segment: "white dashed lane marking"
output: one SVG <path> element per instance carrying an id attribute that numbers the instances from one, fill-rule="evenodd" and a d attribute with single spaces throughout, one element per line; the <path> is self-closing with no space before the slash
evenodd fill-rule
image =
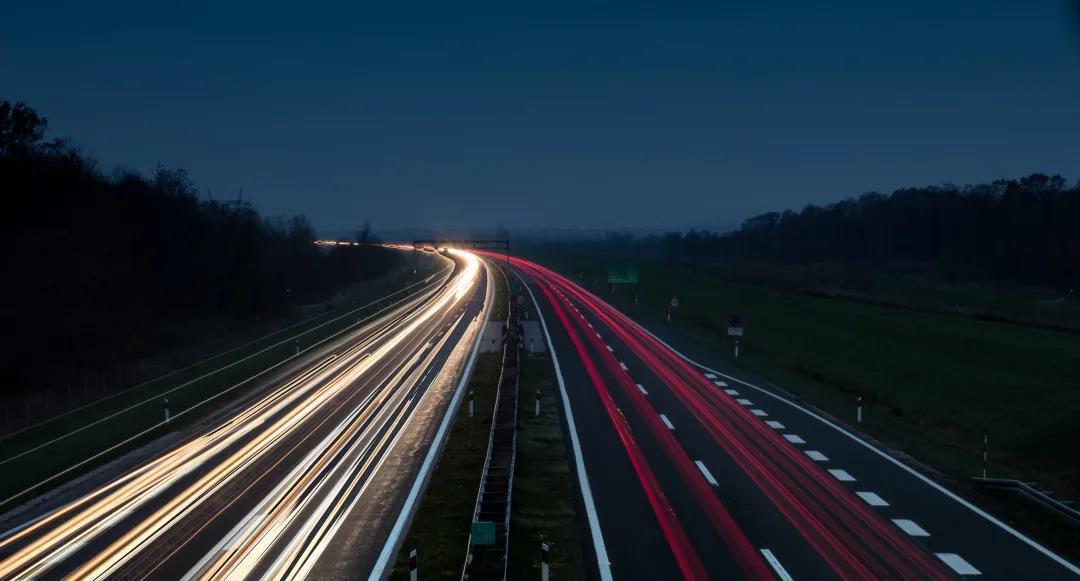
<path id="1" fill-rule="evenodd" d="M 797 435 L 791 434 L 784 434 L 784 438 L 793 444 L 802 444 L 806 443 L 804 439 Z"/>
<path id="2" fill-rule="evenodd" d="M 785 429 L 785 427 L 780 421 L 770 420 L 765 423 L 771 428 L 779 430 Z"/>
<path id="3" fill-rule="evenodd" d="M 648 395 L 648 391 L 644 388 L 642 384 L 638 383 L 636 386 L 640 392 L 644 395 Z"/>
<path id="4" fill-rule="evenodd" d="M 613 352 L 613 348 L 609 345 L 605 345 L 605 346 L 609 352 Z"/>
<path id="5" fill-rule="evenodd" d="M 911 536 L 920 537 L 925 537 L 930 536 L 928 532 L 912 520 L 906 519 L 892 519 L 893 522 L 906 533 Z"/>
<path id="6" fill-rule="evenodd" d="M 726 387 L 727 383 L 723 381 L 719 380 L 712 381 L 716 386 L 721 387 Z"/>
<path id="7" fill-rule="evenodd" d="M 712 373 L 705 373 L 704 376 L 708 379 L 715 379 L 718 377 L 714 374 Z"/>
<path id="8" fill-rule="evenodd" d="M 844 470 L 840 469 L 828 469 L 829 473 L 831 474 L 839 480 L 843 482 L 852 482 L 856 480 L 854 477 Z"/>
<path id="9" fill-rule="evenodd" d="M 822 462 L 828 461 L 828 459 L 822 452 L 815 450 L 809 450 L 805 452 L 811 459 L 815 461 Z"/>
<path id="10" fill-rule="evenodd" d="M 875 493 L 867 491 L 860 491 L 855 493 L 866 502 L 872 506 L 879 507 L 889 506 L 889 503 Z"/>
<path id="11" fill-rule="evenodd" d="M 756 416 L 761 417 L 767 416 L 768 414 L 764 411 L 760 409 L 750 409 L 751 413 Z"/>
<path id="12" fill-rule="evenodd" d="M 699 459 L 694 463 L 699 469 L 709 484 L 717 487 L 718 483 L 711 473 L 703 463 Z"/>
<path id="13" fill-rule="evenodd" d="M 724 390 L 726 394 L 733 396 L 738 396 L 739 394 L 740 393 L 736 390 L 732 389 L 728 389 Z"/>
<path id="14" fill-rule="evenodd" d="M 753 405 L 751 401 L 747 399 L 743 398 L 740 398 L 735 401 L 740 404 L 746 406 Z"/>
<path id="15" fill-rule="evenodd" d="M 628 371 L 628 368 L 625 363 L 620 361 L 619 364 L 621 368 L 625 371 Z"/>
<path id="16" fill-rule="evenodd" d="M 935 553 L 935 555 L 943 561 L 959 575 L 981 575 L 981 572 L 957 554 L 953 553 Z"/>
<path id="17" fill-rule="evenodd" d="M 673 425 L 667 417 L 666 415 L 662 414 L 660 414 L 660 418 L 661 420 L 665 425 L 668 429 L 673 431 L 675 429 Z"/>

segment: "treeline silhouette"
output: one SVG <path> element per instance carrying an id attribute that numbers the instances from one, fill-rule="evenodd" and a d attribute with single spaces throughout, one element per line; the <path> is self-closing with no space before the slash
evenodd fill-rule
<path id="1" fill-rule="evenodd" d="M 0 186 L 4 199 L 3 351 L 0 389 L 8 393 L 34 391 L 90 370 L 108 369 L 197 339 L 196 329 L 222 329 L 277 317 L 294 305 L 325 298 L 343 284 L 375 277 L 395 267 L 399 260 L 394 252 L 380 248 L 321 249 L 312 244 L 316 233 L 305 217 L 264 218 L 248 205 L 200 201 L 196 187 L 184 170 L 159 167 L 151 176 L 120 169 L 107 176 L 98 170 L 94 161 L 62 140 L 44 141 L 47 120 L 28 106 L 0 101 Z M 367 226 L 360 235 L 374 242 Z"/>
<path id="2" fill-rule="evenodd" d="M 808 205 L 803 210 L 765 213 L 745 220 L 739 230 L 722 234 L 705 231 L 674 232 L 638 240 L 639 248 L 668 258 L 701 261 L 759 261 L 783 264 L 824 263 L 865 270 L 915 272 L 956 280 L 1046 285 L 1071 289 L 1080 287 L 1080 183 L 1070 187 L 1065 178 L 1036 173 L 1018 180 L 1011 179 L 961 187 L 952 185 L 900 189 L 889 195 L 870 193 L 824 206 Z M 611 235 L 604 243 L 612 248 L 633 246 L 634 242 L 626 236 Z"/>

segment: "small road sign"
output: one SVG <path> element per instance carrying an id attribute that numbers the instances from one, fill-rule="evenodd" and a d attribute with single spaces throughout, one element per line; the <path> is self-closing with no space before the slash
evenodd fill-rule
<path id="1" fill-rule="evenodd" d="M 472 523 L 471 532 L 471 545 L 489 546 L 495 544 L 495 523 L 490 521 L 477 521 Z"/>
<path id="2" fill-rule="evenodd" d="M 670 307 L 672 308 L 676 308 L 679 306 L 679 302 L 677 298 L 678 297 L 673 297 L 670 302 Z"/>
<path id="3" fill-rule="evenodd" d="M 743 317 L 739 314 L 731 314 L 729 318 L 728 335 L 732 337 L 743 337 Z"/>
<path id="4" fill-rule="evenodd" d="M 609 264 L 607 267 L 607 281 L 611 284 L 635 284 L 639 282 L 639 275 L 636 265 L 628 264 Z"/>

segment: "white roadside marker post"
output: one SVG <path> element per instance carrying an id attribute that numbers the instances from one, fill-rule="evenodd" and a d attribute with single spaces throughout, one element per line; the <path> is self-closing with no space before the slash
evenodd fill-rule
<path id="1" fill-rule="evenodd" d="M 984 429 L 984 443 L 983 462 L 982 477 L 986 478 L 988 474 L 989 454 L 989 443 L 990 441 L 989 436 L 988 429 Z"/>
<path id="2" fill-rule="evenodd" d="M 541 581 L 549 581 L 549 547 L 547 543 L 541 543 Z"/>
<path id="3" fill-rule="evenodd" d="M 537 388 L 535 396 L 535 417 L 538 417 L 540 413 L 540 404 L 541 392 Z"/>
<path id="4" fill-rule="evenodd" d="M 295 340 L 295 352 L 296 356 L 299 356 L 300 352 L 300 344 L 299 340 Z"/>
<path id="5" fill-rule="evenodd" d="M 417 549 L 411 549 L 409 555 L 409 577 L 410 581 L 418 581 L 417 558 Z"/>
<path id="6" fill-rule="evenodd" d="M 862 396 L 857 396 L 857 423 L 862 423 L 863 411 L 862 400 Z"/>
<path id="7" fill-rule="evenodd" d="M 163 402 L 164 408 L 164 421 L 169 423 L 170 419 L 170 413 L 169 402 L 168 398 L 164 398 Z"/>
<path id="8" fill-rule="evenodd" d="M 474 405 L 475 395 L 473 390 L 470 390 L 469 395 L 468 406 L 468 410 L 469 416 L 471 419 L 474 415 Z"/>

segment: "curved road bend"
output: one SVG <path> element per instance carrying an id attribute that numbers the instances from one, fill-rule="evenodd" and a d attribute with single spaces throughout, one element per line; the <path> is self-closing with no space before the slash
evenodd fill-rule
<path id="1" fill-rule="evenodd" d="M 223 418 L 102 486 L 0 536 L 0 579 L 74 576 L 80 578 L 245 578 L 264 575 L 274 578 L 308 577 L 321 560 L 338 559 L 334 537 L 357 534 L 355 516 L 374 495 L 387 508 L 403 502 L 403 489 L 379 490 L 379 469 L 388 458 L 395 457 L 394 469 L 405 476 L 418 469 L 418 455 L 397 453 L 399 447 L 422 448 L 430 441 L 430 431 L 414 419 L 444 414 L 457 382 L 445 380 L 459 373 L 480 331 L 490 289 L 485 266 L 472 254 L 454 252 L 454 273 L 337 343 L 331 351 L 299 369 Z M 391 507 L 367 525 L 375 530 L 396 514 Z M 365 575 L 365 570 L 336 570 L 343 578 Z"/>
<path id="2" fill-rule="evenodd" d="M 574 282 L 538 264 L 514 258 L 511 264 L 535 298 L 559 364 L 568 407 L 573 416 L 587 485 L 581 497 L 587 513 L 594 515 L 593 554 L 608 556 L 597 568 L 600 578 L 697 579 L 749 578 L 758 579 L 940 579 L 962 577 L 1009 579 L 1074 579 L 1080 570 L 859 438 L 802 407 L 741 369 L 705 358 L 694 362 Z"/>

